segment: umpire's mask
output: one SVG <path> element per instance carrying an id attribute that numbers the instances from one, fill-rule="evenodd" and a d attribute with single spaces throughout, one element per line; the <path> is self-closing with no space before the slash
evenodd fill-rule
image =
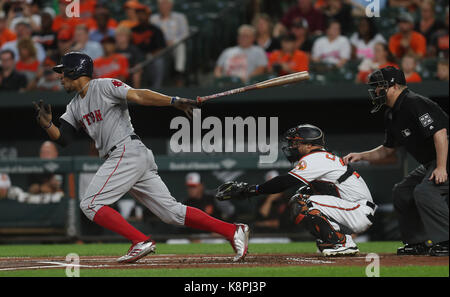
<path id="1" fill-rule="evenodd" d="M 287 159 L 292 163 L 297 162 L 302 156 L 298 149 L 298 145 L 303 143 L 304 144 L 308 143 L 314 145 L 325 146 L 324 135 L 321 129 L 313 125 L 307 124 L 303 124 L 298 126 L 291 128 L 286 132 L 283 135 L 281 139 L 281 147 L 284 154 Z"/>
<path id="2" fill-rule="evenodd" d="M 387 90 L 395 84 L 406 85 L 405 77 L 403 71 L 391 66 L 390 66 L 372 72 L 369 76 L 368 87 L 369 96 L 371 101 L 374 106 L 370 113 L 374 113 L 380 110 L 383 105 L 387 103 Z"/>

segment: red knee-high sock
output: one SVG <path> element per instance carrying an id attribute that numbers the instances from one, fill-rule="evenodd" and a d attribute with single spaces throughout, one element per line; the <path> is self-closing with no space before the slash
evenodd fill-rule
<path id="1" fill-rule="evenodd" d="M 134 244 L 146 240 L 150 238 L 139 231 L 126 221 L 118 212 L 111 208 L 107 206 L 102 206 L 97 212 L 94 217 L 93 221 L 99 225 L 109 230 L 119 234 L 128 239 Z"/>
<path id="2" fill-rule="evenodd" d="M 214 218 L 210 216 L 204 212 L 196 208 L 188 206 L 186 211 L 185 222 L 185 226 L 196 229 L 217 233 L 223 236 L 227 239 L 231 241 L 233 239 L 236 228 L 235 224 L 228 223 Z"/>

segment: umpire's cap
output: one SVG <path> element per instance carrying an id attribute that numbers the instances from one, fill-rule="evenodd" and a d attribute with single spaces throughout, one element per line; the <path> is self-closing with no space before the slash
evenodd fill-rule
<path id="1" fill-rule="evenodd" d="M 387 89 L 395 85 L 395 84 L 402 85 L 406 85 L 406 80 L 403 71 L 397 68 L 390 66 L 388 66 L 383 68 L 376 70 L 369 75 L 368 80 L 368 89 L 371 101 L 374 106 L 371 112 L 373 113 L 378 111 L 386 102 L 387 98 L 386 96 L 387 92 Z M 377 88 L 379 89 L 377 94 Z"/>
<path id="2" fill-rule="evenodd" d="M 53 67 L 53 70 L 58 73 L 63 73 L 67 77 L 74 80 L 82 76 L 87 76 L 92 78 L 93 72 L 93 62 L 91 58 L 87 55 L 83 53 L 79 52 L 69 52 L 63 56 L 59 65 Z"/>

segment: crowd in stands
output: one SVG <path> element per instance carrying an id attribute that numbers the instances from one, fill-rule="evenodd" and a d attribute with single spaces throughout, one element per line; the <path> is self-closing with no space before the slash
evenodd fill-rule
<path id="1" fill-rule="evenodd" d="M 180 13 L 172 12 L 173 0 L 158 0 L 158 11 L 151 12 L 150 7 L 136 0 L 123 1 L 124 19 L 119 20 L 112 17 L 106 0 L 79 0 L 79 16 L 71 16 L 76 12 L 71 0 L 57 0 L 57 7 L 46 6 L 51 1 L 31 0 L 0 0 L 0 90 L 16 90 L 20 91 L 35 90 L 62 90 L 58 75 L 52 71 L 52 67 L 58 64 L 62 56 L 71 51 L 78 51 L 86 53 L 93 59 L 95 69 L 94 78 L 108 77 L 120 79 L 138 88 L 143 84 L 152 88 L 160 88 L 166 67 L 162 58 L 156 58 L 153 63 L 139 64 L 156 55 L 166 47 L 176 44 L 189 34 L 189 26 L 186 17 Z M 184 44 L 179 44 L 174 51 L 174 73 L 181 75 L 185 71 L 186 55 Z"/>
<path id="2" fill-rule="evenodd" d="M 348 72 L 355 72 L 352 80 L 357 83 L 365 83 L 369 74 L 376 69 L 388 66 L 400 68 L 405 72 L 408 83 L 422 82 L 421 70 L 427 70 L 429 60 L 433 68 L 427 79 L 446 80 L 444 70 L 448 65 L 448 33 L 449 15 L 448 4 L 443 1 L 428 0 L 380 1 L 381 10 L 395 9 L 396 15 L 375 17 L 367 17 L 364 1 L 330 0 L 298 0 L 277 19 L 265 13 L 256 13 L 252 24 L 254 29 L 245 24 L 239 29 L 237 46 L 225 50 L 218 60 L 215 76 L 220 79 L 224 76 L 237 77 L 245 82 L 265 72 L 281 75 L 308 70 L 313 73 Z M 388 31 L 380 31 L 381 24 L 388 16 L 393 22 Z M 245 28 L 253 41 L 251 48 L 243 39 L 241 32 Z M 259 58 L 262 48 L 266 53 L 267 59 Z M 257 60 L 260 67 L 255 70 L 254 66 Z M 442 11 L 440 18 L 437 17 L 436 11 Z M 440 66 L 441 74 L 437 71 Z"/>
<path id="3" fill-rule="evenodd" d="M 236 45 L 224 49 L 217 59 L 215 68 L 210 70 L 215 79 L 233 78 L 240 82 L 246 83 L 263 75 L 281 75 L 307 70 L 313 73 L 324 73 L 341 70 L 353 73 L 352 80 L 357 83 L 364 83 L 371 71 L 389 65 L 402 68 L 406 74 L 408 82 L 419 82 L 423 80 L 422 73 L 432 67 L 432 74 L 425 79 L 448 80 L 448 35 L 449 13 L 448 2 L 440 0 L 380 0 L 381 17 L 370 17 L 366 15 L 366 1 L 334 0 L 302 0 L 276 1 L 279 5 L 270 1 L 258 0 L 259 8 L 252 12 L 253 20 L 239 27 L 236 38 Z M 69 17 L 66 11 L 72 0 L 56 0 L 58 6 L 48 7 L 49 0 L 0 0 L 0 90 L 60 90 L 59 77 L 52 70 L 64 54 L 71 51 L 81 51 L 93 57 L 95 68 L 94 77 L 111 77 L 120 79 L 137 88 L 143 86 L 153 88 L 161 87 L 167 66 L 163 58 L 155 58 L 152 63 L 140 64 L 146 59 L 153 57 L 169 46 L 175 45 L 171 51 L 173 63 L 169 79 L 182 86 L 188 58 L 185 43 L 179 42 L 190 34 L 187 16 L 173 9 L 175 0 L 157 0 L 157 11 L 153 11 L 146 5 L 138 0 L 123 1 L 123 19 L 113 18 L 105 0 L 80 0 L 80 17 Z M 283 3 L 289 3 L 290 7 L 280 8 Z M 395 10 L 393 15 L 384 12 Z"/>

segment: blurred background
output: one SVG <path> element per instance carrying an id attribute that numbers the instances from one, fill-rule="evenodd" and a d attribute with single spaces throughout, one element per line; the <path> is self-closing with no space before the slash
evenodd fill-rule
<path id="1" fill-rule="evenodd" d="M 384 139 L 383 113 L 372 114 L 365 84 L 370 71 L 390 65 L 401 68 L 411 89 L 432 99 L 448 112 L 449 47 L 448 30 L 449 18 L 448 1 L 418 0 L 173 0 L 0 0 L 0 243 L 13 242 L 116 241 L 120 238 L 88 221 L 78 209 L 79 199 L 101 163 L 94 145 L 85 134 L 79 134 L 74 144 L 64 149 L 46 140 L 46 133 L 37 125 L 31 102 L 42 99 L 51 104 L 54 118 L 60 118 L 73 95 L 64 92 L 52 68 L 66 52 L 81 51 L 93 57 L 96 78 L 107 77 L 121 79 L 136 88 L 149 88 L 169 95 L 193 98 L 299 71 L 309 71 L 311 79 L 305 83 L 236 95 L 211 101 L 202 108 L 202 117 L 215 116 L 222 120 L 226 117 L 277 117 L 279 134 L 298 123 L 311 123 L 324 129 L 328 148 L 340 156 L 378 146 Z M 235 202 L 217 202 L 213 198 L 215 188 L 225 181 L 236 180 L 258 183 L 288 171 L 291 165 L 281 154 L 274 164 L 259 164 L 257 153 L 193 153 L 173 154 L 168 142 L 175 131 L 169 128 L 172 119 L 183 114 L 173 108 L 145 107 L 129 104 L 134 130 L 154 152 L 161 176 L 176 199 L 224 220 L 250 224 L 255 239 L 280 241 L 309 240 L 308 232 L 290 224 L 285 206 L 292 192 Z M 391 165 L 355 164 L 356 168 L 366 181 L 379 208 L 374 226 L 364 234 L 358 240 L 395 240 L 399 238 L 390 189 L 418 164 L 401 151 L 398 163 Z M 127 195 L 113 206 L 134 225 L 157 240 L 215 240 L 215 236 L 166 225 Z"/>

